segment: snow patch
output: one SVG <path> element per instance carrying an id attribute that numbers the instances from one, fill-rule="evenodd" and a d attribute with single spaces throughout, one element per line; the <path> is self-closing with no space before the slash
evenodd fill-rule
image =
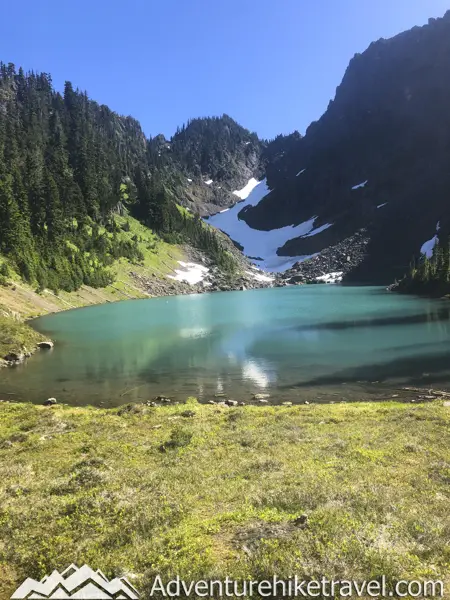
<path id="1" fill-rule="evenodd" d="M 367 185 L 368 181 L 368 180 L 365 181 L 352 187 L 351 189 L 354 190 L 361 188 L 363 188 Z"/>
<path id="2" fill-rule="evenodd" d="M 382 207 L 383 207 L 389 203 L 386 202 L 382 204 L 381 204 L 376 207 L 378 209 Z"/>
<path id="3" fill-rule="evenodd" d="M 255 279 L 255 280 L 263 282 L 271 282 L 275 279 L 274 278 L 269 276 L 258 273 L 255 273 L 250 271 L 246 271 L 246 273 Z"/>
<path id="4" fill-rule="evenodd" d="M 304 169 L 303 169 L 296 174 L 296 177 L 300 176 L 300 175 L 306 171 L 305 167 Z"/>
<path id="5" fill-rule="evenodd" d="M 332 226 L 334 224 L 325 224 L 315 229 L 314 229 L 302 237 L 310 237 L 316 235 Z"/>
<path id="6" fill-rule="evenodd" d="M 229 208 L 225 208 L 227 209 L 224 209 L 220 211 L 219 210 L 219 214 L 226 212 L 231 209 Z"/>
<path id="7" fill-rule="evenodd" d="M 206 185 L 211 185 L 213 182 L 214 181 L 210 179 L 204 182 Z"/>
<path id="8" fill-rule="evenodd" d="M 239 191 L 241 197 L 247 194 L 243 202 L 238 203 L 224 213 L 219 213 L 210 217 L 207 223 L 227 233 L 230 238 L 243 246 L 245 255 L 253 257 L 260 257 L 261 260 L 252 259 L 258 267 L 268 271 L 279 272 L 290 268 L 296 263 L 312 257 L 310 256 L 297 256 L 293 257 L 277 255 L 277 250 L 291 239 L 304 236 L 314 231 L 314 222 L 318 217 L 314 216 L 300 224 L 264 231 L 253 229 L 243 220 L 238 217 L 240 212 L 244 207 L 257 205 L 270 191 L 265 180 L 258 182 L 253 177 L 244 188 Z M 315 234 L 320 232 L 315 230 Z"/>
<path id="9" fill-rule="evenodd" d="M 175 269 L 176 276 L 167 276 L 170 278 L 179 281 L 184 281 L 192 285 L 196 284 L 203 280 L 209 269 L 203 265 L 198 264 L 194 263 L 187 263 L 182 261 L 178 261 L 178 262 L 184 270 Z"/>
<path id="10" fill-rule="evenodd" d="M 254 178 L 251 178 L 246 185 L 240 190 L 233 191 L 233 194 L 237 196 L 243 200 L 247 199 L 248 197 L 254 189 L 260 182 Z"/>
<path id="11" fill-rule="evenodd" d="M 321 282 L 330 283 L 337 283 L 341 281 L 342 281 L 343 272 L 334 272 L 327 274 L 316 278 L 316 281 Z"/>
<path id="12" fill-rule="evenodd" d="M 187 181 L 190 183 L 192 183 L 193 180 L 189 178 L 187 178 Z"/>
<path id="13" fill-rule="evenodd" d="M 439 239 L 437 233 L 439 232 L 440 228 L 440 221 L 438 221 L 436 225 L 436 233 L 433 238 L 432 238 L 424 243 L 421 248 L 420 253 L 426 255 L 427 258 L 431 258 L 435 246 L 439 241 Z"/>

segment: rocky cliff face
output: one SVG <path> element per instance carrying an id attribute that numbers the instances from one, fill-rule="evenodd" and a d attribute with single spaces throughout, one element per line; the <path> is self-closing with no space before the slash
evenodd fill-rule
<path id="1" fill-rule="evenodd" d="M 355 281 L 384 282 L 403 275 L 412 257 L 418 255 L 424 242 L 433 236 L 439 220 L 441 236 L 450 233 L 450 79 L 450 10 L 442 19 L 432 20 L 425 27 L 416 27 L 391 39 L 373 42 L 366 51 L 353 58 L 325 114 L 309 127 L 304 137 L 296 136 L 286 139 L 286 148 L 277 150 L 277 162 L 271 161 L 266 168 L 270 193 L 255 206 L 248 206 L 240 215 L 251 228 L 267 230 L 303 222 L 315 216 L 316 234 L 290 240 L 278 251 L 278 255 L 293 256 L 310 255 L 335 246 L 362 228 L 367 231 L 368 241 L 364 257 L 356 263 L 347 276 Z"/>

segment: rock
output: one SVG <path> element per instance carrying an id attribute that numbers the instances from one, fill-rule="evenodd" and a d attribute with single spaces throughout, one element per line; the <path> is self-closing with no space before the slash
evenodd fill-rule
<path id="1" fill-rule="evenodd" d="M 228 399 L 229 400 L 225 400 L 225 403 L 229 406 L 238 406 L 238 402 L 237 401 Z"/>
<path id="2" fill-rule="evenodd" d="M 212 405 L 216 405 L 216 402 L 212 400 L 210 400 L 206 403 Z"/>
<path id="3" fill-rule="evenodd" d="M 49 341 L 44 341 L 37 344 L 37 347 L 41 349 L 53 349 L 54 345 L 53 341 L 47 340 Z"/>
<path id="4" fill-rule="evenodd" d="M 163 396 L 156 396 L 154 399 L 155 402 L 170 403 L 171 401 L 171 399 L 167 397 Z"/>
<path id="5" fill-rule="evenodd" d="M 194 417 L 196 413 L 194 411 L 190 410 L 186 410 L 181 413 L 181 416 L 185 418 L 189 418 Z"/>
<path id="6" fill-rule="evenodd" d="M 241 401 L 240 403 L 239 401 L 239 406 L 245 406 L 245 402 Z"/>
<path id="7" fill-rule="evenodd" d="M 7 361 L 11 363 L 20 363 L 24 361 L 25 359 L 25 355 L 22 351 L 21 353 L 12 352 L 3 358 Z"/>
<path id="8" fill-rule="evenodd" d="M 264 404 L 268 404 L 269 401 L 266 399 L 262 398 L 257 400 L 259 401 L 257 402 Z"/>
<path id="9" fill-rule="evenodd" d="M 288 402 L 283 402 L 282 405 L 285 406 L 292 406 L 293 404 L 292 402 L 286 401 Z"/>
<path id="10" fill-rule="evenodd" d="M 294 525 L 302 527 L 306 527 L 308 523 L 308 515 L 304 514 L 303 514 L 294 519 Z"/>
<path id="11" fill-rule="evenodd" d="M 253 398 L 257 400 L 262 400 L 268 398 L 270 398 L 270 394 L 256 393 L 258 394 L 253 394 Z"/>
<path id="12" fill-rule="evenodd" d="M 45 401 L 44 401 L 43 405 L 46 406 L 53 406 L 57 404 L 57 400 L 54 398 L 50 398 Z"/>

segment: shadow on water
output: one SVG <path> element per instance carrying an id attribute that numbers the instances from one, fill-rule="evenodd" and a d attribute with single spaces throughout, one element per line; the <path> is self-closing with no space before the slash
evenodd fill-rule
<path id="1" fill-rule="evenodd" d="M 404 326 L 434 322 L 441 322 L 450 321 L 450 307 L 448 308 L 442 308 L 425 313 L 421 313 L 412 315 L 406 315 L 402 316 L 398 315 L 382 317 L 369 317 L 361 319 L 349 320 L 332 321 L 321 323 L 299 325 L 293 329 L 297 331 L 328 330 L 342 330 L 372 327 L 381 327 Z"/>
<path id="2" fill-rule="evenodd" d="M 380 364 L 370 364 L 344 369 L 327 376 L 313 378 L 286 386 L 280 386 L 281 389 L 294 388 L 304 388 L 328 385 L 336 385 L 346 383 L 357 383 L 365 380 L 381 382 L 394 379 L 404 379 L 408 384 L 415 385 L 424 384 L 432 379 L 434 384 L 440 382 L 448 382 L 450 369 L 450 345 L 446 352 L 435 353 L 424 356 L 405 357 L 396 359 Z"/>

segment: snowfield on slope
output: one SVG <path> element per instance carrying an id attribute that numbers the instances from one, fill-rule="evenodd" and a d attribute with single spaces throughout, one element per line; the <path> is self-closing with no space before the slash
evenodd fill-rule
<path id="1" fill-rule="evenodd" d="M 368 180 L 365 181 L 356 185 L 351 188 L 352 190 L 356 190 L 362 188 L 363 188 L 367 185 L 368 181 Z"/>
<path id="2" fill-rule="evenodd" d="M 208 268 L 202 265 L 194 263 L 188 263 L 181 261 L 177 261 L 180 265 L 185 270 L 175 269 L 176 276 L 167 276 L 171 279 L 179 281 L 184 281 L 190 284 L 190 285 L 194 285 L 202 281 L 209 270 Z"/>
<path id="3" fill-rule="evenodd" d="M 439 241 L 438 235 L 437 235 L 440 229 L 440 221 L 438 221 L 436 227 L 436 233 L 433 238 L 432 238 L 424 243 L 421 248 L 420 252 L 426 256 L 427 258 L 431 258 L 435 246 Z"/>
<path id="4" fill-rule="evenodd" d="M 310 256 L 278 256 L 276 251 L 288 241 L 294 238 L 316 234 L 332 225 L 328 223 L 314 230 L 315 216 L 300 224 L 267 231 L 253 229 L 244 221 L 237 217 L 241 210 L 247 206 L 255 206 L 270 192 L 265 180 L 259 182 L 252 177 L 243 189 L 232 192 L 244 200 L 231 207 L 226 213 L 219 213 L 209 218 L 206 222 L 229 235 L 231 239 L 243 246 L 245 255 L 249 257 L 257 266 L 267 271 L 280 272 L 288 269 L 296 263 L 310 258 Z"/>

